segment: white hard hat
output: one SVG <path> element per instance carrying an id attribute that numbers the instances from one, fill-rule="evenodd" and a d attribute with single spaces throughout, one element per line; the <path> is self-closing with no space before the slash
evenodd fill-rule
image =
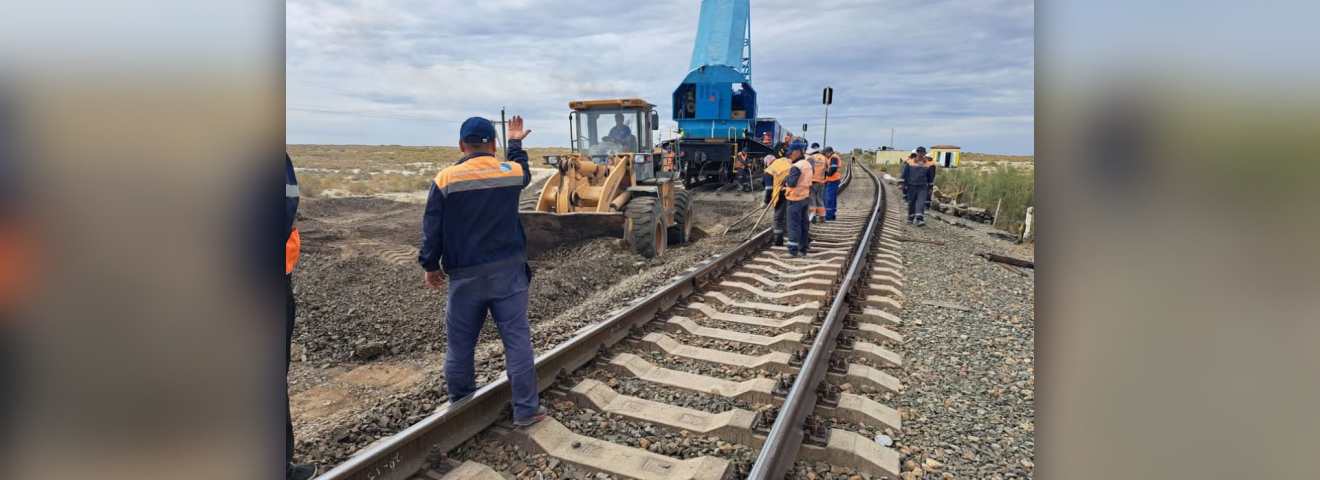
<path id="1" fill-rule="evenodd" d="M 773 162 L 771 161 L 775 160 L 775 156 L 773 155 L 768 155 L 764 157 L 764 160 L 768 162 Z"/>

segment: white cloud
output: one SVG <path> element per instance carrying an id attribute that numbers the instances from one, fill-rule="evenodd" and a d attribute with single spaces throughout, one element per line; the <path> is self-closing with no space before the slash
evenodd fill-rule
<path id="1" fill-rule="evenodd" d="M 287 7 L 288 142 L 295 143 L 336 143 L 452 145 L 458 122 L 471 115 L 497 117 L 501 106 L 526 117 L 535 131 L 529 145 L 567 145 L 567 103 L 572 99 L 642 97 L 660 106 L 662 119 L 669 115 L 671 93 L 686 73 L 698 16 L 696 1 L 617 2 L 500 0 L 469 3 L 449 1 L 291 0 Z M 888 142 L 890 126 L 897 129 L 900 146 L 954 142 L 969 150 L 1024 154 L 1034 151 L 1034 11 L 1031 1 L 912 1 L 820 0 L 814 1 L 752 0 L 753 83 L 759 93 L 761 113 L 790 125 L 811 124 L 811 137 L 817 139 L 823 119 L 819 90 L 828 84 L 837 90 L 830 114 L 830 143 L 839 148 L 872 147 Z"/>

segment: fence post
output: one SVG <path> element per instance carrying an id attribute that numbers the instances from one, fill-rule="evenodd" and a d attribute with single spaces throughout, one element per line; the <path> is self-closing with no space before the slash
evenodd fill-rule
<path id="1" fill-rule="evenodd" d="M 997 222 L 1002 204 L 1002 197 L 998 200 L 994 216 L 992 219 L 992 227 L 997 226 Z"/>
<path id="2" fill-rule="evenodd" d="M 1023 239 L 1029 239 L 1034 237 L 1034 207 L 1028 207 L 1026 211 L 1025 228 L 1023 235 Z"/>

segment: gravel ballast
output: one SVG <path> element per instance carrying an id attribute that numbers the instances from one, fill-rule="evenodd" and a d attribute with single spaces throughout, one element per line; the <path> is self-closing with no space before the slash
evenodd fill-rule
<path id="1" fill-rule="evenodd" d="M 899 450 L 905 478 L 951 478 L 984 479 L 1033 478 L 1034 462 L 1034 270 L 1022 277 L 974 255 L 984 251 L 1031 260 L 1033 256 L 1030 246 L 1019 246 L 987 236 L 988 227 L 975 224 L 969 229 L 948 225 L 940 215 L 928 213 L 926 227 L 903 226 L 905 237 L 946 241 L 944 245 L 913 242 L 903 242 L 906 305 L 899 330 L 906 338 L 901 350 L 905 365 L 900 376 L 907 389 L 887 403 L 901 410 L 903 431 L 893 447 Z M 969 308 L 964 310 L 929 305 L 923 302 L 944 302 Z M 901 200 L 892 195 L 889 201 L 901 204 Z"/>

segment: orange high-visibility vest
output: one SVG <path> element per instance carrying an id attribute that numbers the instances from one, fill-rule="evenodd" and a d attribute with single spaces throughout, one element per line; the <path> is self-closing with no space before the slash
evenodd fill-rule
<path id="1" fill-rule="evenodd" d="M 792 162 L 786 158 L 778 158 L 765 168 L 764 173 L 771 175 L 773 179 L 772 192 L 772 205 L 775 205 L 779 199 L 779 194 L 783 188 L 787 188 L 783 184 L 792 166 Z"/>
<path id="2" fill-rule="evenodd" d="M 794 163 L 793 168 L 799 169 L 799 179 L 796 185 L 790 186 L 786 196 L 789 201 L 799 201 L 808 198 L 810 194 L 810 189 L 812 182 L 812 167 L 810 162 L 803 158 Z"/>
<path id="3" fill-rule="evenodd" d="M 839 181 L 842 170 L 842 164 L 840 157 L 836 154 L 831 156 L 829 162 L 837 162 L 838 168 L 834 173 L 826 177 L 826 181 L 829 182 Z M 827 163 L 827 167 L 829 166 Z"/>
<path id="4" fill-rule="evenodd" d="M 675 170 L 675 162 L 674 164 L 675 153 L 671 150 L 666 153 L 665 160 L 665 166 L 667 170 L 671 171 Z"/>
<path id="5" fill-rule="evenodd" d="M 286 274 L 290 274 L 297 262 L 300 252 L 300 236 L 296 226 L 292 230 L 292 231 L 286 243 Z"/>
<path id="6" fill-rule="evenodd" d="M 34 282 L 32 277 L 35 272 L 33 267 L 36 242 L 25 228 L 14 222 L 12 224 L 0 223 L 0 313 L 18 305 L 20 300 L 27 295 Z"/>
<path id="7" fill-rule="evenodd" d="M 825 168 L 827 161 L 826 157 L 822 154 L 817 153 L 812 156 L 812 183 L 824 183 L 825 179 Z"/>

